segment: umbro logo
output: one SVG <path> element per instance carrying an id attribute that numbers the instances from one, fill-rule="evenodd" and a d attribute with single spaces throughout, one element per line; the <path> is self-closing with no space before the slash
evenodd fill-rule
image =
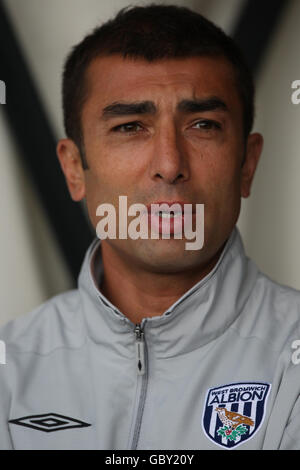
<path id="1" fill-rule="evenodd" d="M 46 432 L 50 432 L 73 428 L 87 427 L 92 425 L 79 420 L 68 417 L 55 413 L 46 413 L 48 414 L 35 415 L 23 417 L 18 419 L 10 420 L 9 423 L 11 423 L 35 429 Z"/>

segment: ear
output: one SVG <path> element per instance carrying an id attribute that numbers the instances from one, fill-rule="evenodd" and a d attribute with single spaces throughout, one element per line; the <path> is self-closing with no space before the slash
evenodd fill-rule
<path id="1" fill-rule="evenodd" d="M 69 192 L 71 197 L 74 201 L 78 201 L 82 200 L 85 196 L 85 184 L 84 171 L 82 167 L 82 163 L 80 153 L 78 148 L 72 139 L 62 139 L 58 142 L 57 149 L 57 154 L 60 164 L 65 177 Z"/>
<path id="2" fill-rule="evenodd" d="M 241 181 L 241 196 L 245 198 L 249 198 L 252 183 L 257 166 L 262 151 L 263 145 L 263 138 L 261 134 L 257 133 L 254 133 L 249 135 L 247 140 L 245 160 L 242 168 Z"/>

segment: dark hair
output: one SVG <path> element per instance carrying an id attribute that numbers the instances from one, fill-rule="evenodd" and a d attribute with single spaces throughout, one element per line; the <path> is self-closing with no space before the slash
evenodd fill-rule
<path id="1" fill-rule="evenodd" d="M 81 121 L 81 111 L 88 92 L 85 77 L 86 71 L 92 60 L 100 56 L 105 56 L 116 54 L 130 58 L 141 58 L 150 62 L 165 58 L 184 58 L 196 56 L 219 56 L 228 60 L 233 66 L 236 76 L 237 86 L 243 107 L 244 121 L 244 135 L 246 139 L 252 128 L 254 116 L 254 85 L 252 75 L 241 52 L 233 40 L 218 27 L 201 15 L 184 7 L 170 6 L 152 4 L 144 7 L 128 7 L 121 10 L 115 18 L 96 28 L 77 45 L 73 48 L 66 60 L 63 75 L 63 101 L 64 123 L 67 136 L 73 140 L 80 149 L 83 167 L 88 169 L 85 157 Z"/>

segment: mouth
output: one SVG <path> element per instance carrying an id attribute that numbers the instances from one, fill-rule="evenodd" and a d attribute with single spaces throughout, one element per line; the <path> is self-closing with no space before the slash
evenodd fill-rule
<path id="1" fill-rule="evenodd" d="M 165 235 L 178 235 L 183 234 L 185 221 L 189 220 L 191 224 L 194 219 L 195 211 L 192 203 L 181 201 L 159 201 L 151 203 L 147 207 L 148 217 L 148 221 L 152 231 L 155 233 Z"/>
<path id="2" fill-rule="evenodd" d="M 194 204 L 189 202 L 179 201 L 157 201 L 151 203 L 147 205 L 148 214 L 152 214 L 160 216 L 167 219 L 182 216 L 189 214 L 195 214 Z"/>

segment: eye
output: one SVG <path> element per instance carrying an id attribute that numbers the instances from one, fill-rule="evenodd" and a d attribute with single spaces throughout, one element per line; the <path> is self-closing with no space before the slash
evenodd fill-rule
<path id="1" fill-rule="evenodd" d="M 139 131 L 142 129 L 141 125 L 137 122 L 130 122 L 128 123 L 122 124 L 117 126 L 112 129 L 113 132 L 128 133 L 134 133 Z"/>
<path id="2" fill-rule="evenodd" d="M 221 124 L 215 121 L 209 120 L 203 120 L 205 119 L 198 121 L 195 123 L 194 123 L 192 127 L 204 130 L 210 130 L 215 129 L 220 130 L 221 128 Z"/>

